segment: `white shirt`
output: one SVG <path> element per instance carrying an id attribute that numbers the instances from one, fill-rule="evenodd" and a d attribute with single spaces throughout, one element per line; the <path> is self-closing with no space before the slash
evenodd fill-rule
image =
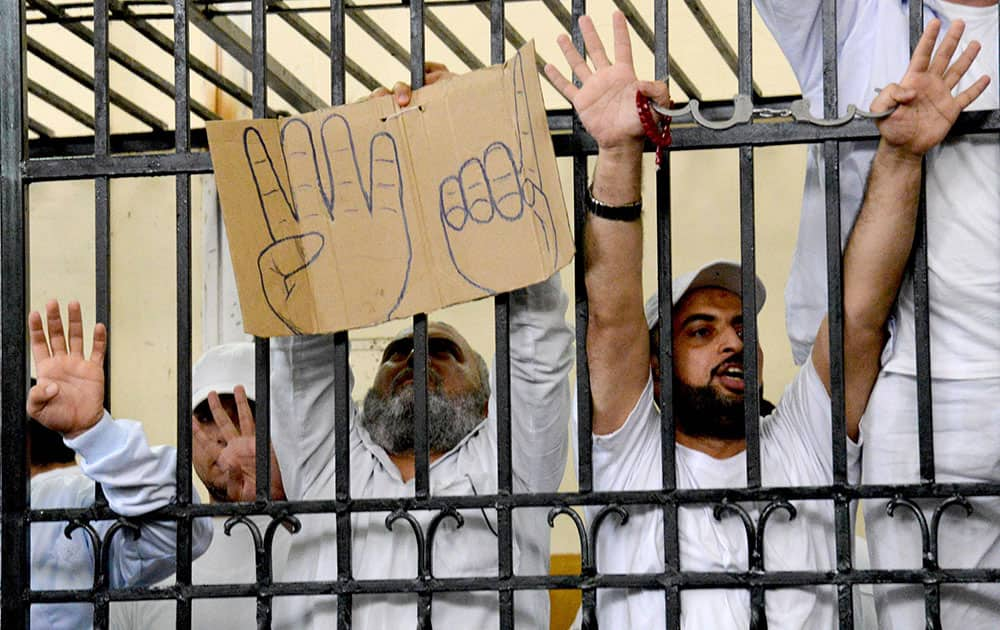
<path id="1" fill-rule="evenodd" d="M 214 530 L 212 543 L 208 550 L 192 564 L 192 584 L 243 584 L 256 582 L 255 550 L 253 537 L 246 525 L 237 523 L 227 536 L 224 526 L 229 517 L 214 517 L 212 521 Z M 211 630 L 242 630 L 256 627 L 256 605 L 253 599 L 230 599 L 207 598 L 192 600 L 192 628 Z M 112 602 L 110 624 L 111 630 L 174 630 L 176 626 L 176 603 L 172 600 Z M 290 541 L 290 535 L 279 528 L 275 535 L 271 554 L 274 580 L 278 582 L 283 574 Z M 271 519 L 266 516 L 251 516 L 262 538 Z M 272 600 L 272 628 L 292 627 L 283 626 Z M 172 586 L 175 580 L 172 576 L 157 586 Z"/>
<path id="2" fill-rule="evenodd" d="M 927 198 L 931 349 L 935 378 L 979 378 L 1000 376 L 1000 251 L 1000 146 L 994 133 L 948 141 L 928 154 Z M 909 63 L 908 4 L 894 0 L 853 0 L 837 3 L 838 26 L 839 104 L 842 113 L 850 103 L 868 109 L 877 89 L 901 79 Z M 810 146 L 799 235 L 786 291 L 786 322 L 796 361 L 801 364 L 810 351 L 818 327 L 827 310 L 825 227 L 825 196 L 822 178 L 823 166 L 819 144 Z M 811 100 L 814 116 L 822 113 L 823 92 L 821 0 L 754 0 L 758 10 L 785 53 L 801 85 L 803 95 Z M 965 7 L 941 0 L 926 0 L 925 21 L 939 16 L 944 21 L 941 37 L 951 20 L 962 17 L 968 25 L 956 55 L 977 38 L 984 48 L 957 90 L 965 89 L 985 73 L 993 79 L 986 92 L 969 107 L 970 111 L 998 108 L 997 55 L 997 7 Z M 843 247 L 861 205 L 876 142 L 841 143 L 841 243 Z M 912 282 L 908 274 L 902 287 L 894 316 L 896 329 L 884 358 L 886 371 L 915 375 L 915 344 Z"/>
<path id="3" fill-rule="evenodd" d="M 769 488 L 833 483 L 830 399 L 810 360 L 793 380 L 771 415 L 761 419 L 760 456 L 763 484 Z M 646 490 L 662 488 L 660 418 L 654 402 L 652 378 L 622 427 L 612 434 L 593 436 L 594 487 L 596 491 Z M 797 516 L 791 522 L 782 510 L 772 515 L 765 528 L 764 569 L 769 570 L 826 570 L 836 567 L 832 501 L 795 501 Z M 748 570 L 747 533 L 740 518 L 734 515 L 715 520 L 712 505 L 681 506 L 678 517 L 681 570 L 695 572 L 742 572 Z M 601 574 L 661 573 L 664 565 L 662 508 L 629 506 L 630 517 L 626 525 L 618 525 L 613 515 L 602 527 L 598 535 L 597 568 Z M 832 586 L 772 589 L 765 595 L 770 630 L 837 628 L 836 594 Z M 681 592 L 681 626 L 686 630 L 745 630 L 750 624 L 749 592 L 744 589 L 716 590 L 688 589 Z M 599 589 L 596 614 L 602 630 L 662 627 L 666 608 L 662 591 Z M 746 488 L 746 451 L 723 461 L 681 445 L 676 446 L 677 488 Z M 860 445 L 848 441 L 848 476 L 855 481 L 860 473 Z M 766 504 L 744 504 L 756 524 Z M 588 522 L 592 520 L 601 506 L 587 507 Z"/>
<path id="4" fill-rule="evenodd" d="M 570 395 L 568 377 L 572 364 L 572 333 L 563 318 L 568 301 L 556 278 L 512 294 L 510 325 L 513 482 L 515 492 L 549 492 L 558 490 L 565 466 Z M 280 338 L 272 341 L 272 417 L 282 420 L 273 433 L 274 444 L 289 499 L 332 499 L 335 487 L 333 387 L 331 362 L 333 343 L 330 336 Z M 498 557 L 496 510 L 461 510 L 465 525 L 458 529 L 452 519 L 444 519 L 437 530 L 432 558 L 435 577 L 496 577 Z M 414 533 L 406 522 L 397 522 L 390 532 L 385 526 L 386 513 L 356 513 L 352 518 L 352 570 L 356 579 L 411 578 L 417 576 L 417 553 Z M 495 403 L 491 398 L 487 419 L 460 444 L 429 466 L 431 495 L 493 494 L 497 489 L 497 433 Z M 351 496 L 357 498 L 414 496 L 414 483 L 402 480 L 398 469 L 355 419 L 350 430 Z M 336 535 L 333 514 L 313 524 L 311 535 L 293 537 L 288 572 L 296 580 L 337 580 Z M 544 507 L 513 511 L 514 573 L 521 575 L 548 575 L 550 531 Z M 496 591 L 437 594 L 433 600 L 433 624 L 441 628 L 498 628 L 499 620 Z M 403 630 L 417 625 L 417 598 L 414 594 L 354 595 L 353 600 L 353 627 L 359 630 Z M 548 594 L 545 590 L 519 591 L 515 598 L 517 628 L 548 628 Z M 300 628 L 332 628 L 336 622 L 336 600 L 330 597 L 303 605 Z M 425 534 L 436 512 L 413 511 Z"/>
<path id="5" fill-rule="evenodd" d="M 124 516 L 138 516 L 167 505 L 176 499 L 176 451 L 173 447 L 148 445 L 140 423 L 128 420 L 114 420 L 107 412 L 97 425 L 73 439 L 64 442 L 81 457 L 81 465 L 40 473 L 31 479 L 31 509 L 90 507 L 94 501 L 94 481 L 101 483 L 111 509 Z M 93 585 L 94 549 L 89 537 L 78 528 L 68 540 L 63 534 L 66 522 L 39 522 L 31 526 L 31 588 L 35 590 L 90 589 Z M 110 589 L 150 585 L 175 571 L 176 527 L 173 521 L 143 523 L 140 537 L 134 540 L 126 531 L 118 531 L 112 539 L 107 574 Z M 90 603 L 38 604 L 31 607 L 31 627 L 50 630 L 88 629 L 92 627 L 93 607 Z M 192 554 L 199 557 L 211 543 L 212 531 L 206 522 L 195 520 L 192 533 Z M 91 523 L 103 539 L 114 520 Z"/>

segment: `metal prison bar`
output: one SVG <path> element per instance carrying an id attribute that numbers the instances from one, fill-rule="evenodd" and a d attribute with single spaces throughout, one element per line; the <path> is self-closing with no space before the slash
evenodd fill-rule
<path id="1" fill-rule="evenodd" d="M 500 627 L 513 629 L 514 603 L 521 589 L 582 589 L 584 628 L 594 628 L 597 588 L 636 587 L 663 591 L 668 612 L 664 628 L 677 630 L 680 626 L 680 592 L 685 588 L 747 588 L 754 609 L 754 629 L 765 628 L 764 595 L 769 588 L 794 585 L 836 584 L 841 629 L 853 628 L 852 586 L 869 583 L 923 583 L 930 623 L 939 622 L 940 583 L 1000 582 L 1000 569 L 940 569 L 932 552 L 922 570 L 852 570 L 850 510 L 852 502 L 863 498 L 938 499 L 944 509 L 956 498 L 1000 495 L 1000 484 L 936 484 L 933 463 L 929 344 L 918 345 L 921 483 L 909 486 L 849 486 L 846 476 L 842 275 L 839 236 L 839 142 L 878 137 L 871 121 L 858 121 L 837 128 L 812 127 L 791 122 L 739 125 L 723 132 L 697 127 L 679 128 L 674 133 L 674 150 L 740 147 L 740 228 L 747 352 L 755 352 L 753 148 L 788 143 L 822 143 L 826 176 L 834 481 L 830 487 L 762 488 L 759 451 L 758 404 L 752 396 L 746 410 L 748 488 L 677 490 L 673 436 L 671 336 L 669 333 L 672 276 L 669 155 L 656 177 L 657 264 L 660 314 L 662 489 L 659 492 L 593 492 L 592 446 L 585 340 L 588 326 L 582 257 L 576 258 L 579 491 L 574 493 L 513 494 L 511 461 L 509 296 L 495 297 L 495 336 L 497 349 L 498 489 L 495 495 L 433 496 L 429 491 L 426 391 L 418 387 L 416 496 L 396 499 L 352 499 L 347 440 L 337 440 L 336 493 L 331 501 L 269 501 L 268 340 L 256 340 L 257 450 L 257 502 L 239 505 L 191 505 L 190 380 L 180 377 L 177 385 L 178 503 L 156 513 L 178 522 L 176 586 L 155 590 L 140 588 L 108 590 L 107 582 L 98 579 L 94 590 L 33 591 L 29 588 L 30 523 L 63 520 L 83 525 L 98 519 L 117 519 L 101 501 L 90 509 L 30 510 L 23 418 L 29 367 L 25 345 L 29 252 L 28 250 L 28 185 L 60 179 L 92 179 L 95 182 L 96 300 L 98 321 L 110 321 L 110 178 L 142 175 L 173 175 L 176 179 L 177 229 L 177 354 L 178 367 L 191 365 L 191 174 L 211 172 L 201 134 L 191 131 L 189 28 L 201 3 L 173 2 L 175 130 L 170 154 L 150 154 L 163 149 L 162 139 L 134 137 L 131 146 L 147 153 L 116 155 L 109 125 L 109 105 L 119 99 L 109 89 L 108 1 L 94 2 L 94 134 L 90 150 L 77 143 L 72 156 L 31 157 L 26 99 L 26 6 L 17 0 L 0 0 L 0 216 L 2 216 L 2 554 L 5 560 L 0 574 L 0 627 L 25 628 L 29 623 L 28 605 L 46 602 L 93 602 L 96 628 L 107 628 L 109 600 L 168 599 L 177 602 L 177 628 L 191 628 L 193 597 L 256 597 L 259 627 L 269 627 L 272 597 L 295 594 L 338 594 L 338 629 L 351 628 L 352 595 L 365 593 L 411 592 L 419 594 L 418 628 L 429 628 L 434 593 L 483 590 L 497 591 Z M 834 502 L 838 567 L 831 571 L 768 571 L 761 561 L 736 574 L 680 572 L 677 516 L 680 505 L 719 504 L 739 513 L 741 502 L 775 505 L 788 500 L 820 499 Z M 360 580 L 353 577 L 351 514 L 378 510 L 406 516 L 411 510 L 443 513 L 460 508 L 491 508 L 498 512 L 498 576 L 488 578 L 436 578 L 423 568 L 416 579 Z M 554 516 L 569 506 L 606 505 L 599 520 L 620 517 L 630 506 L 658 505 L 663 508 L 665 572 L 651 575 L 604 575 L 595 566 L 596 521 L 589 532 L 577 517 L 584 568 L 579 576 L 514 576 L 512 555 L 512 510 L 529 507 L 552 507 Z M 252 585 L 191 585 L 191 519 L 221 514 L 255 529 L 246 514 L 270 514 L 273 526 L 286 522 L 294 528 L 297 514 L 335 513 L 337 524 L 338 576 L 334 582 L 275 583 L 270 571 L 270 548 L 259 543 L 257 583 Z M 575 223 L 578 251 L 582 251 L 583 199 L 587 195 L 587 156 L 597 152 L 592 140 L 573 116 L 565 111 L 549 112 L 557 155 L 573 157 Z M 267 7 L 264 0 L 252 0 L 251 64 L 253 116 L 268 115 Z M 348 60 L 345 53 L 345 15 L 349 0 L 334 0 L 330 7 L 331 103 L 343 103 Z M 823 13 L 825 117 L 835 118 L 837 114 L 836 2 L 826 0 Z M 333 361 L 338 403 L 334 431 L 349 434 L 348 333 L 336 334 Z M 736 69 L 741 95 L 752 93 L 751 0 L 740 0 Z M 423 0 L 410 0 L 410 82 L 418 87 L 422 75 L 426 10 Z M 918 230 L 916 280 L 918 338 L 928 339 L 926 228 Z M 667 0 L 654 0 L 653 46 L 658 77 L 670 72 Z M 508 28 L 503 0 L 489 0 L 492 64 L 503 61 Z M 1000 132 L 998 112 L 963 114 L 955 133 Z M 426 382 L 427 316 L 414 317 L 416 382 Z M 922 29 L 922 4 L 911 3 L 911 42 L 915 42 Z M 747 366 L 748 390 L 760 382 L 755 361 Z M 572 22 L 587 10 L 584 0 L 572 0 Z M 923 542 L 933 552 L 935 531 Z M 574 42 L 583 47 L 580 33 L 574 29 Z M 749 533 L 765 524 L 748 522 Z M 732 107 L 715 108 L 723 118 Z M 105 567 L 95 563 L 99 579 Z"/>

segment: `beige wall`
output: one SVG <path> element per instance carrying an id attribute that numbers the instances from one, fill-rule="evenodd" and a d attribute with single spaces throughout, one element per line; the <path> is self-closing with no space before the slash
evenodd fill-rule
<path id="1" fill-rule="evenodd" d="M 173 442 L 176 431 L 176 378 L 189 372 L 189 366 L 176 366 L 174 178 L 115 180 L 112 185 L 112 398 L 115 415 L 142 419 L 153 442 Z M 764 377 L 767 397 L 775 401 L 794 372 L 783 327 L 783 289 L 796 232 L 804 168 L 804 147 L 775 147 L 755 152 L 758 270 L 770 292 L 760 320 L 760 334 L 766 357 Z M 82 300 L 87 327 L 93 324 L 94 301 L 93 185 L 90 181 L 32 185 L 30 190 L 31 308 L 40 308 L 48 297 Z M 680 273 L 714 257 L 739 258 L 738 155 L 736 150 L 676 152 L 672 160 L 675 269 Z M 679 0 L 671 0 L 671 46 L 675 56 L 689 74 L 712 79 L 703 82 L 706 98 L 730 98 L 737 90 L 736 82 Z M 269 51 L 319 95 L 329 95 L 328 63 L 320 53 L 293 36 L 284 22 L 271 18 Z M 757 80 L 766 94 L 797 92 L 797 86 L 779 52 L 758 20 L 755 24 L 755 64 Z M 487 358 L 493 354 L 492 300 L 454 307 L 432 316 L 455 324 Z M 527 37 L 535 37 L 540 55 L 553 62 L 562 60 L 554 40 L 559 24 L 536 3 L 511 3 L 506 12 Z M 363 397 L 385 341 L 405 324 L 397 322 L 352 333 L 356 379 L 355 398 Z M 379 48 L 348 19 L 347 52 L 387 84 L 406 77 L 409 71 Z M 194 326 L 192 356 L 200 354 L 203 272 L 201 179 L 195 178 L 192 193 L 193 259 L 192 273 Z M 483 60 L 489 60 L 488 23 L 474 7 L 434 8 Z M 144 60 L 164 76 L 172 79 L 172 61 L 125 26 L 114 25 L 111 40 Z M 158 116 L 173 124 L 173 105 L 169 98 L 136 87 L 132 78 L 115 67 L 111 86 L 139 100 Z M 655 287 L 652 157 L 648 156 L 645 176 L 647 289 Z M 234 80 L 247 83 L 247 74 L 192 27 L 192 46 L 202 59 L 216 61 Z M 46 44 L 87 65 L 91 52 L 57 30 L 38 30 Z M 192 76 L 192 92 L 230 115 L 247 115 L 232 99 L 209 92 L 204 82 Z M 407 47 L 409 27 L 405 11 L 379 11 L 377 21 Z M 736 41 L 735 3 L 717 0 L 707 3 L 732 43 Z M 553 553 L 578 552 L 575 534 L 563 524 L 554 535 Z M 436 38 L 428 37 L 427 58 L 443 60 L 458 70 L 462 65 Z M 652 55 L 635 41 L 635 59 L 640 76 L 652 77 Z M 601 32 L 607 37 L 611 2 L 595 2 L 590 5 Z M 34 60 L 29 71 L 53 85 L 65 82 Z M 559 160 L 566 200 L 572 200 L 570 160 Z M 116 113 L 112 120 L 114 132 L 137 131 L 134 123 Z M 84 132 L 78 124 L 56 119 L 57 132 L 75 135 Z M 567 106 L 549 85 L 543 84 L 548 107 Z M 349 78 L 348 100 L 364 95 L 364 88 Z M 329 20 L 312 13 L 307 18 L 326 34 Z M 564 489 L 576 488 L 572 467 L 568 466 Z M 562 272 L 565 287 L 572 293 L 571 266 Z M 41 115 L 46 107 L 32 99 L 28 109 Z M 75 100 L 86 107 L 90 96 L 82 90 Z M 650 7 L 643 7 L 648 23 L 653 24 Z M 274 96 L 270 103 L 282 108 L 283 102 Z M 67 83 L 68 95 L 80 91 Z"/>

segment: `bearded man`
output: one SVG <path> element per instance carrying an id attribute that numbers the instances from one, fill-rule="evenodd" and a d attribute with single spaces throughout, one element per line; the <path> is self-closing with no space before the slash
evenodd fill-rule
<path id="1" fill-rule="evenodd" d="M 328 335 L 272 339 L 272 415 L 276 419 L 273 441 L 289 500 L 334 499 L 336 439 L 349 440 L 351 495 L 352 499 L 410 497 L 415 493 L 413 335 L 406 330 L 388 344 L 362 412 L 353 407 L 349 435 L 334 435 L 333 337 Z M 511 293 L 510 344 L 513 491 L 518 492 L 552 492 L 558 489 L 565 467 L 570 397 L 568 375 L 572 365 L 572 333 L 564 320 L 567 300 L 557 278 Z M 427 387 L 431 495 L 489 495 L 497 491 L 497 420 L 488 365 L 457 330 L 441 322 L 428 324 Z M 462 509 L 460 526 L 451 518 L 439 519 L 431 555 L 434 577 L 494 577 L 498 575 L 497 517 L 494 509 Z M 352 574 L 356 580 L 414 578 L 418 573 L 417 537 L 405 522 L 388 528 L 385 512 L 360 512 L 351 514 Z M 312 515 L 308 528 L 293 536 L 287 569 L 290 580 L 337 580 L 336 519 L 331 515 Z M 433 626 L 443 628 L 498 628 L 498 598 L 495 591 L 443 593 L 433 597 Z M 513 510 L 513 562 L 517 574 L 548 574 L 550 532 L 544 507 Z M 417 626 L 417 595 L 410 592 L 353 596 L 352 627 L 361 630 L 411 628 Z M 336 597 L 294 598 L 298 628 L 336 628 Z M 548 628 L 548 592 L 519 590 L 514 600 L 517 628 Z M 426 535 L 438 511 L 410 511 Z"/>
<path id="2" fill-rule="evenodd" d="M 585 280 L 589 303 L 587 344 L 593 412 L 593 472 L 596 491 L 662 489 L 661 424 L 654 397 L 659 367 L 649 342 L 649 322 L 643 317 L 642 280 L 641 162 L 645 133 L 635 110 L 636 91 L 666 107 L 671 102 L 666 83 L 637 80 L 625 16 L 618 11 L 613 18 L 615 41 L 612 63 L 589 17 L 579 19 L 588 58 L 583 57 L 565 34 L 558 42 L 580 85 L 573 84 L 551 64 L 545 70 L 553 84 L 572 104 L 599 148 L 585 228 Z M 924 154 L 943 140 L 960 112 L 983 92 L 990 80 L 984 76 L 956 95 L 951 94 L 980 51 L 973 42 L 951 62 L 962 36 L 963 23 L 954 22 L 932 55 L 941 24 L 930 22 L 899 85 L 887 84 L 872 104 L 872 111 L 894 110 L 877 122 L 881 136 L 860 214 L 848 241 L 843 263 L 846 445 L 849 477 L 855 482 L 860 472 L 859 425 L 879 371 L 879 360 L 887 335 L 886 322 L 903 277 L 914 234 Z M 738 264 L 717 261 L 673 281 L 672 304 L 672 367 L 675 380 L 674 404 L 677 488 L 746 488 L 747 446 L 744 432 L 745 362 L 755 361 L 760 374 L 763 355 L 744 356 L 742 270 Z M 760 419 L 760 469 L 764 487 L 821 486 L 833 483 L 830 355 L 828 323 L 819 324 L 810 356 L 768 417 Z M 767 571 L 819 571 L 836 569 L 833 501 L 795 501 L 795 518 L 776 509 L 766 526 L 762 552 Z M 684 504 L 677 513 L 681 571 L 742 573 L 748 570 L 747 532 L 740 517 L 716 518 L 712 505 Z M 597 564 L 604 574 L 664 572 L 663 512 L 658 505 L 633 507 L 627 524 L 600 529 Z M 831 630 L 838 627 L 837 592 L 831 585 L 768 589 L 764 613 L 770 628 Z M 758 626 L 746 588 L 682 590 L 679 619 L 684 630 L 735 630 Z M 663 590 L 603 589 L 597 593 L 600 628 L 662 628 L 666 612 Z M 745 514 L 759 524 L 769 505 L 745 505 Z M 764 288 L 757 279 L 754 313 L 764 305 Z"/>

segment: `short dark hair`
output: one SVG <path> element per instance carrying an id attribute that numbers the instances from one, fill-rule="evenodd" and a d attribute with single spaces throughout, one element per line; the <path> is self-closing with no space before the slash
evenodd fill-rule
<path id="1" fill-rule="evenodd" d="M 75 463 L 75 452 L 64 444 L 61 434 L 46 427 L 33 418 L 29 417 L 27 422 L 29 446 L 29 461 L 31 465 L 40 466 L 51 464 Z M 31 382 L 32 387 L 36 384 L 36 380 L 32 377 Z"/>

